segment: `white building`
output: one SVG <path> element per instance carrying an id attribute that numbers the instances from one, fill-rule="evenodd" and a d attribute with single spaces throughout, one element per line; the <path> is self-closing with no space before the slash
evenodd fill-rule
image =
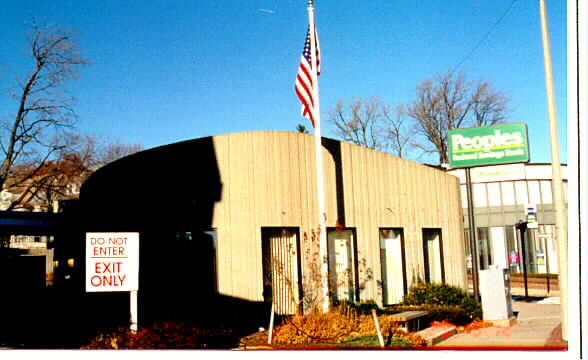
<path id="1" fill-rule="evenodd" d="M 471 168 L 472 188 L 474 211 L 474 222 L 477 229 L 479 264 L 480 269 L 487 269 L 489 265 L 497 265 L 515 272 L 522 272 L 522 262 L 521 239 L 514 225 L 520 221 L 527 221 L 531 224 L 533 219 L 527 217 L 527 207 L 536 207 L 536 228 L 531 225 L 525 236 L 527 272 L 532 273 L 558 273 L 558 263 L 555 224 L 555 215 L 552 191 L 552 177 L 551 164 L 519 164 L 484 166 Z M 468 231 L 466 177 L 464 169 L 455 169 L 448 172 L 460 178 L 462 206 L 464 210 L 464 224 L 467 235 Z M 567 205 L 567 166 L 562 164 L 562 177 L 564 184 L 564 200 Z M 469 242 L 466 240 L 466 255 L 469 269 L 471 267 L 471 253 Z"/>

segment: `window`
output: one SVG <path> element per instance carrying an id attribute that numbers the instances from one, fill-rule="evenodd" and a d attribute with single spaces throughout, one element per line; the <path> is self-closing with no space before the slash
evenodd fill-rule
<path id="1" fill-rule="evenodd" d="M 359 301 L 358 277 L 357 268 L 355 231 L 354 229 L 345 229 L 341 230 L 327 229 L 328 256 L 329 280 L 329 286 L 334 302 L 345 300 L 354 301 Z"/>
<path id="2" fill-rule="evenodd" d="M 529 203 L 529 200 L 527 186 L 526 181 L 515 181 L 514 184 L 515 184 L 515 188 L 516 202 L 518 205 L 525 205 Z"/>
<path id="3" fill-rule="evenodd" d="M 177 231 L 174 233 L 177 248 L 183 256 L 197 256 L 198 260 L 195 272 L 199 274 L 200 278 L 200 286 L 203 292 L 218 292 L 217 255 L 217 233 L 215 229 L 205 231 Z"/>
<path id="4" fill-rule="evenodd" d="M 542 203 L 545 204 L 551 204 L 553 203 L 552 196 L 552 185 L 551 181 L 540 181 L 540 187 L 542 198 Z"/>
<path id="5" fill-rule="evenodd" d="M 483 184 L 473 184 L 472 187 L 473 198 L 474 204 L 474 208 L 480 207 L 484 207 L 488 206 L 487 197 L 486 184 L 482 183 Z"/>
<path id="6" fill-rule="evenodd" d="M 423 235 L 423 249 L 425 273 L 425 282 L 430 283 L 444 283 L 444 277 L 443 254 L 441 233 L 441 229 L 423 229 L 422 233 Z"/>
<path id="7" fill-rule="evenodd" d="M 505 205 L 515 205 L 515 193 L 513 185 L 513 182 L 508 181 L 506 182 L 500 183 L 501 187 L 502 197 L 502 204 Z"/>
<path id="8" fill-rule="evenodd" d="M 534 204 L 536 205 L 541 204 L 541 193 L 540 188 L 539 181 L 528 181 L 529 193 L 529 202 L 530 204 Z"/>
<path id="9" fill-rule="evenodd" d="M 401 301 L 407 290 L 404 238 L 402 229 L 397 229 L 389 228 L 389 229 L 379 229 L 380 251 L 380 256 L 382 280 L 382 285 L 383 305 L 397 304 Z"/>
<path id="10" fill-rule="evenodd" d="M 489 266 L 493 264 L 492 255 L 492 250 L 491 241 L 489 235 L 489 229 L 486 227 L 477 228 L 478 242 L 479 267 L 480 270 L 484 270 L 489 268 Z"/>
<path id="11" fill-rule="evenodd" d="M 501 200 L 500 183 L 489 183 L 487 184 L 488 198 L 488 205 L 491 206 L 501 206 Z"/>

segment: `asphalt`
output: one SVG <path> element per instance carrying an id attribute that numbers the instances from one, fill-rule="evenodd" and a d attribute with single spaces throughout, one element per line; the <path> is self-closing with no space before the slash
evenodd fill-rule
<path id="1" fill-rule="evenodd" d="M 455 334 L 436 344 L 433 348 L 460 349 L 483 349 L 542 350 L 567 350 L 568 346 L 567 342 L 562 339 L 561 332 L 561 311 L 559 303 L 559 297 L 537 298 L 514 296 L 513 301 L 513 310 L 516 318 L 514 322 L 500 326 L 494 326 Z"/>

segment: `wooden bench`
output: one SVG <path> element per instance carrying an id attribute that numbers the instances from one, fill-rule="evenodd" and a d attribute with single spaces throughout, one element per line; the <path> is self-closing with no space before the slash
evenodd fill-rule
<path id="1" fill-rule="evenodd" d="M 412 331 L 416 331 L 420 330 L 420 318 L 429 314 L 427 311 L 408 311 L 400 313 L 392 314 L 390 320 L 401 324 L 400 328 L 406 332 Z"/>

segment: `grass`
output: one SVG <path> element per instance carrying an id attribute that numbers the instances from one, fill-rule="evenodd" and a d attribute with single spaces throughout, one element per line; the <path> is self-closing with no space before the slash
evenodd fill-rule
<path id="1" fill-rule="evenodd" d="M 377 336 L 352 336 L 354 337 L 349 337 L 343 340 L 343 342 L 339 343 L 338 346 L 343 347 L 381 347 Z M 415 346 L 407 340 L 400 338 L 393 337 L 390 345 L 387 346 L 392 347 L 410 347 Z"/>

